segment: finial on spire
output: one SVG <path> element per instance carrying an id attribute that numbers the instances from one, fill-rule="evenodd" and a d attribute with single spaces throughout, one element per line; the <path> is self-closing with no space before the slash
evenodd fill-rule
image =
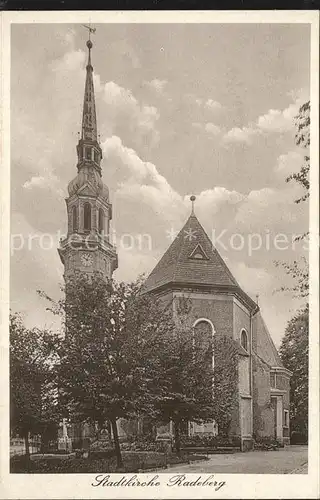
<path id="1" fill-rule="evenodd" d="M 192 195 L 190 198 L 192 205 L 192 207 L 191 214 L 194 215 L 194 203 L 196 199 L 196 196 Z"/>
<path id="2" fill-rule="evenodd" d="M 259 294 L 256 294 L 256 304 L 259 305 Z"/>
<path id="3" fill-rule="evenodd" d="M 88 62 L 87 67 L 92 67 L 91 64 L 91 50 L 93 45 L 91 39 L 91 32 L 93 35 L 96 31 L 96 28 L 92 28 L 90 22 L 89 25 L 81 25 L 85 28 L 88 29 L 89 38 L 86 43 L 87 46 L 89 51 L 88 58 Z"/>

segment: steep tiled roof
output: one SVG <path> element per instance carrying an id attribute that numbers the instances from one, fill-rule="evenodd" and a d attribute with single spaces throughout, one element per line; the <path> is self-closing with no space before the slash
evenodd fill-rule
<path id="1" fill-rule="evenodd" d="M 257 346 L 256 351 L 257 355 L 261 358 L 271 367 L 283 367 L 283 365 L 277 350 L 270 335 L 269 331 L 264 321 L 260 312 L 258 312 L 254 318 L 254 327 L 256 330 Z"/>
<path id="2" fill-rule="evenodd" d="M 203 228 L 194 214 L 192 214 L 187 221 L 185 225 L 167 250 L 147 279 L 145 285 L 145 291 L 149 291 L 154 290 L 165 284 L 174 283 L 182 283 L 208 285 L 217 285 L 239 287 L 237 282 L 231 273 L 218 252 L 213 245 Z"/>

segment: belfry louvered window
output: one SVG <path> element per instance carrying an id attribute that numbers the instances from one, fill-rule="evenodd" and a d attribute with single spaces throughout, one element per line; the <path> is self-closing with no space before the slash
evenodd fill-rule
<path id="1" fill-rule="evenodd" d="M 84 206 L 84 230 L 91 230 L 91 206 L 89 203 L 85 203 Z"/>
<path id="2" fill-rule="evenodd" d="M 102 233 L 104 229 L 104 212 L 102 208 L 99 209 L 98 225 L 99 233 Z"/>
<path id="3" fill-rule="evenodd" d="M 77 207 L 74 206 L 72 210 L 72 229 L 73 231 L 77 231 L 78 227 L 77 212 Z"/>

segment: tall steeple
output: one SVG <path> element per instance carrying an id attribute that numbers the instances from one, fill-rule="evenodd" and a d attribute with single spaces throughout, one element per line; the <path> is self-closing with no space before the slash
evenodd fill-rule
<path id="1" fill-rule="evenodd" d="M 98 142 L 98 137 L 96 113 L 94 88 L 93 75 L 93 67 L 91 61 L 91 50 L 93 46 L 92 41 L 89 39 L 86 44 L 88 49 L 88 59 L 86 67 L 86 79 L 85 84 L 83 106 L 81 136 L 77 147 L 78 161 L 78 171 L 83 166 L 84 162 L 92 161 L 93 166 L 101 176 L 101 170 L 100 165 L 102 157 L 102 151 Z"/>
<path id="2" fill-rule="evenodd" d="M 97 124 L 96 119 L 95 98 L 94 93 L 93 72 L 93 68 L 91 62 L 91 50 L 93 45 L 90 39 L 86 44 L 88 48 L 88 60 L 86 68 L 86 77 L 84 99 L 83 109 L 82 126 L 82 131 L 81 136 L 82 140 L 97 141 Z"/>
<path id="3" fill-rule="evenodd" d="M 68 185 L 69 196 L 66 200 L 68 216 L 68 233 L 66 238 L 60 242 L 59 255 L 65 267 L 65 278 L 76 270 L 82 271 L 87 273 L 99 271 L 107 278 L 111 277 L 113 272 L 117 267 L 117 256 L 115 247 L 110 243 L 110 222 L 112 218 L 112 206 L 110 202 L 108 187 L 103 183 L 101 169 L 102 151 L 98 141 L 93 75 L 93 67 L 91 61 L 91 50 L 93 45 L 90 39 L 90 32 L 94 31 L 89 27 L 89 40 L 87 41 L 88 55 L 82 117 L 82 131 L 77 147 L 77 175 Z"/>

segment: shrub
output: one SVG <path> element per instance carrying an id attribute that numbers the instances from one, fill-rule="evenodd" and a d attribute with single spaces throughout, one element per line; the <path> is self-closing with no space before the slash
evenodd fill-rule
<path id="1" fill-rule="evenodd" d="M 110 458 L 117 455 L 116 454 L 115 449 L 111 448 L 111 449 L 100 451 L 91 451 L 90 449 L 90 459 L 101 459 Z"/>
<path id="2" fill-rule="evenodd" d="M 254 449 L 267 450 L 273 450 L 283 446 L 284 445 L 274 438 L 269 436 L 266 436 L 262 437 L 257 437 L 254 441 Z"/>
<path id="3" fill-rule="evenodd" d="M 308 442 L 308 436 L 302 433 L 297 431 L 293 431 L 291 434 L 290 440 L 290 444 L 307 444 Z"/>
<path id="4" fill-rule="evenodd" d="M 204 447 L 208 448 L 215 449 L 219 447 L 240 447 L 241 443 L 240 438 L 236 436 L 227 437 L 223 436 L 216 436 L 208 435 L 204 436 L 196 435 L 194 436 L 184 436 L 181 440 L 181 446 L 185 448 L 192 447 L 200 447 L 198 448 Z"/>
<path id="5" fill-rule="evenodd" d="M 26 458 L 25 456 L 15 456 L 10 459 L 10 473 L 76 473 L 120 472 L 117 468 L 116 460 L 116 456 L 108 457 L 99 457 L 91 454 L 87 459 L 81 457 L 79 458 L 74 457 L 66 458 L 40 458 L 34 461 Z M 140 469 L 156 468 L 166 466 L 166 458 L 164 454 L 152 452 L 124 452 L 123 457 L 124 467 L 122 472 L 136 472 Z"/>
<path id="6" fill-rule="evenodd" d="M 168 444 L 160 441 L 155 441 L 145 437 L 141 436 L 141 437 L 135 439 L 131 439 L 124 443 L 121 443 L 121 449 L 124 451 L 140 451 L 159 452 L 165 452 Z"/>

